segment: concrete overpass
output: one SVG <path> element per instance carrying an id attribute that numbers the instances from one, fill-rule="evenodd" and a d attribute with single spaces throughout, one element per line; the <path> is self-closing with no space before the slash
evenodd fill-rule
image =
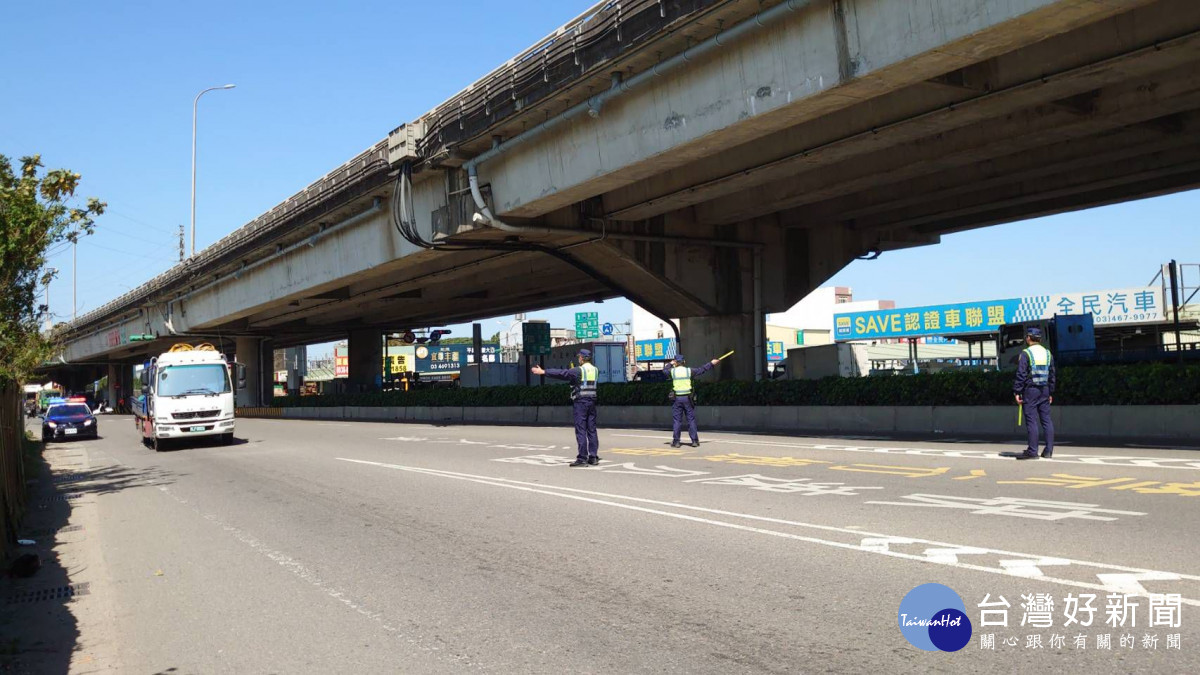
<path id="1" fill-rule="evenodd" d="M 1200 2 L 1181 0 L 635 0 L 598 5 L 429 112 L 188 261 L 73 323 L 62 358 L 69 364 L 110 364 L 140 357 L 190 335 L 230 340 L 241 361 L 269 367 L 268 348 L 349 337 L 353 385 L 370 387 L 379 359 L 379 332 L 622 295 L 663 316 L 682 316 L 681 338 L 688 352 L 708 353 L 731 344 L 741 347 L 724 375 L 750 378 L 762 364 L 762 313 L 784 310 L 854 259 L 938 242 L 941 234 L 1192 188 L 1200 182 Z M 158 335 L 154 343 L 128 343 L 129 334 Z"/>

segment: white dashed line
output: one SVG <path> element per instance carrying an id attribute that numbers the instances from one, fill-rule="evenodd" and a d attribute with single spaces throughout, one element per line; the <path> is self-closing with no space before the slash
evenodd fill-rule
<path id="1" fill-rule="evenodd" d="M 807 523 L 622 495 L 485 476 L 339 457 L 341 461 L 481 484 L 635 511 L 675 519 L 825 546 L 1000 575 L 1027 578 L 1067 586 L 1148 597 L 1153 593 L 1143 587 L 1139 581 L 1174 582 L 1170 588 L 1155 592 L 1180 593 L 1184 604 L 1200 607 L 1200 576 L 1182 574 L 1048 556 L 969 546 L 908 537 L 901 537 L 831 526 Z M 637 504 L 644 504 L 843 535 L 843 540 L 826 539 L 653 508 Z M 977 563 L 962 562 L 959 557 L 1000 556 L 1005 560 L 992 564 L 980 559 Z M 1045 576 L 1039 566 L 1055 565 L 1063 575 L 1056 577 Z M 914 548 L 911 552 L 897 548 Z"/>

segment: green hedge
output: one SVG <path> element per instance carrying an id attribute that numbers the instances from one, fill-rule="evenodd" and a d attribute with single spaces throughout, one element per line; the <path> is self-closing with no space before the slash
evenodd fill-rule
<path id="1" fill-rule="evenodd" d="M 835 406 L 930 405 L 1006 405 L 1012 403 L 1012 372 L 952 372 L 909 376 L 861 378 L 826 378 L 821 380 L 748 382 L 740 381 L 697 382 L 697 400 L 700 405 L 822 405 Z M 1056 403 L 1068 405 L 1137 405 L 1200 404 L 1200 365 L 1141 364 L 1059 368 Z M 396 392 L 275 398 L 273 405 L 285 407 L 308 406 L 384 406 L 475 407 L 569 405 L 569 389 L 564 385 L 537 387 L 443 388 Z M 650 384 L 600 384 L 599 401 L 601 405 L 667 405 L 669 383 Z"/>

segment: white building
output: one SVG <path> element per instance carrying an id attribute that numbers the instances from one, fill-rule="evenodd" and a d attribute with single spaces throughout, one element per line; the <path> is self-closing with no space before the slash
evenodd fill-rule
<path id="1" fill-rule="evenodd" d="M 815 290 L 791 308 L 784 312 L 767 314 L 766 323 L 771 326 L 804 330 L 833 331 L 833 314 L 838 313 L 891 309 L 895 307 L 894 301 L 884 300 L 854 301 L 852 289 L 848 287 L 823 287 Z"/>
<path id="2" fill-rule="evenodd" d="M 785 312 L 767 314 L 765 318 L 766 328 L 765 336 L 768 342 L 781 342 L 783 346 L 780 356 L 788 349 L 802 345 L 825 344 L 832 342 L 833 320 L 834 313 L 891 309 L 895 307 L 894 301 L 888 300 L 854 301 L 851 287 L 824 287 L 815 290 Z M 635 304 L 632 316 L 632 329 L 635 340 L 639 341 L 674 338 L 674 332 L 665 322 Z"/>

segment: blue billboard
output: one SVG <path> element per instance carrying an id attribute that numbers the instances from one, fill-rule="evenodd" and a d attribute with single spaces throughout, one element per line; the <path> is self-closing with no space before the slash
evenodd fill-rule
<path id="1" fill-rule="evenodd" d="M 834 338 L 838 341 L 995 333 L 1004 324 L 1053 319 L 1056 314 L 1092 314 L 1094 324 L 1127 324 L 1159 322 L 1165 320 L 1160 289 L 1152 287 L 1138 287 L 1114 290 L 1047 295 L 931 306 L 834 314 Z"/>
<path id="2" fill-rule="evenodd" d="M 675 340 L 671 338 L 659 338 L 661 339 L 639 340 L 635 342 L 635 360 L 639 362 L 668 361 L 674 358 L 677 350 Z"/>
<path id="3" fill-rule="evenodd" d="M 786 357 L 786 353 L 784 347 L 784 343 L 781 341 L 767 341 L 767 358 L 768 362 L 782 362 Z"/>

